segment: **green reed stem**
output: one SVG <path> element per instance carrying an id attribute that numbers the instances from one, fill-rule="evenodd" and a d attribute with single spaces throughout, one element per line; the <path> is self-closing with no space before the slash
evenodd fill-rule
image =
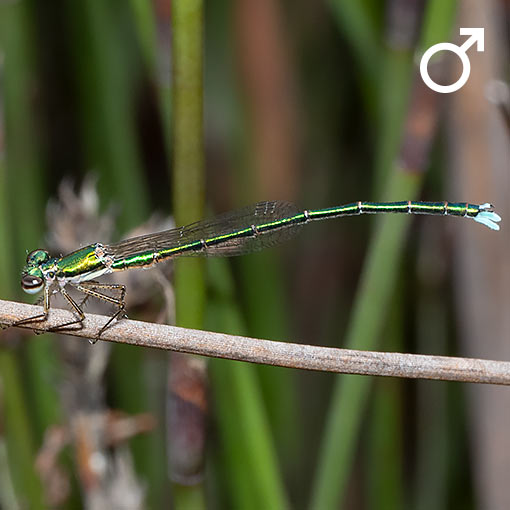
<path id="1" fill-rule="evenodd" d="M 261 508 L 284 509 L 289 506 L 278 466 L 276 450 L 258 381 L 256 367 L 248 364 L 215 359 L 210 361 L 210 369 L 215 391 L 216 415 L 218 419 L 221 438 L 221 446 L 226 466 L 227 480 L 227 489 L 231 499 L 230 503 L 233 508 L 257 509 Z M 225 261 L 218 259 L 211 259 L 208 264 L 213 296 L 208 307 L 207 322 L 208 329 L 244 334 L 246 329 L 235 304 L 232 278 Z"/>
<path id="2" fill-rule="evenodd" d="M 203 135 L 203 2 L 199 0 L 178 0 L 172 4 L 173 48 L 173 137 L 173 191 L 175 224 L 181 225 L 188 224 L 204 216 L 204 158 Z M 175 268 L 176 315 L 178 325 L 186 327 L 202 327 L 205 296 L 203 260 L 196 259 L 176 260 Z"/>
<path id="3" fill-rule="evenodd" d="M 173 110 L 173 197 L 175 222 L 180 225 L 188 224 L 203 217 L 204 211 L 204 153 L 203 130 L 203 0 L 177 0 L 172 3 L 172 50 L 173 72 L 172 76 Z M 205 302 L 204 262 L 196 258 L 186 260 L 176 260 L 174 284 L 176 302 L 176 323 L 180 326 L 202 328 Z M 202 484 L 186 487 L 175 485 L 175 504 L 177 509 L 197 509 L 205 507 L 205 497 Z"/>
<path id="4" fill-rule="evenodd" d="M 14 219 L 19 208 L 11 209 L 17 204 L 11 204 L 14 193 L 12 186 L 19 185 L 20 181 L 13 181 L 13 177 L 19 172 L 11 172 L 10 179 L 7 173 L 7 164 L 15 165 L 16 155 L 21 156 L 16 148 L 21 148 L 21 140 L 17 141 L 16 136 L 32 135 L 25 122 L 29 117 L 28 106 L 22 95 L 26 91 L 28 71 L 26 53 L 28 49 L 26 15 L 26 5 L 21 2 L 0 6 L 0 51 L 4 57 L 0 65 L 0 89 L 2 106 L 0 112 L 5 112 L 6 119 L 0 117 L 0 132 L 5 133 L 5 142 L 9 149 L 9 162 L 0 146 L 0 243 L 4 251 L 0 268 L 0 292 L 3 296 L 14 295 L 19 283 L 16 279 L 19 252 L 14 241 Z M 6 472 L 14 487 L 15 497 L 18 505 L 33 508 L 44 508 L 42 486 L 39 478 L 34 469 L 35 459 L 35 450 L 33 436 L 33 424 L 30 420 L 18 360 L 14 351 L 5 346 L 0 347 L 0 425 L 7 450 L 7 463 L 0 465 L 0 470 Z M 31 176 L 30 170 L 33 165 L 30 150 L 25 165 L 18 170 L 27 178 Z M 34 204 L 28 203 L 28 215 L 37 204 L 39 197 L 34 195 Z M 35 218 L 30 218 L 30 224 L 35 221 L 34 232 L 37 227 L 36 214 Z M 0 495 L 0 505 L 7 503 Z M 34 191 L 29 187 L 28 194 Z M 16 200 L 20 206 L 23 201 Z"/>
<path id="5" fill-rule="evenodd" d="M 347 0 L 330 0 L 329 4 L 332 11 L 343 32 L 346 36 L 361 67 L 368 81 L 374 84 L 380 60 L 382 40 L 378 31 L 378 21 L 368 3 L 363 1 L 354 2 Z"/>
<path id="6" fill-rule="evenodd" d="M 346 337 L 345 345 L 349 348 L 367 350 L 376 349 L 395 287 L 408 224 L 405 218 L 386 217 L 377 222 L 377 228 L 369 248 Z M 335 385 L 332 401 L 327 420 L 325 436 L 321 447 L 318 469 L 313 489 L 311 508 L 315 510 L 337 507 L 345 492 L 360 431 L 361 422 L 370 390 L 371 380 L 363 377 L 351 377 L 339 376 Z M 422 175 L 405 173 L 392 163 L 392 170 L 388 172 L 389 178 L 384 195 L 386 199 L 405 196 L 412 200 L 417 198 L 423 179 Z M 435 0 L 428 4 L 425 19 L 433 26 L 444 26 L 443 22 L 436 24 L 435 17 L 445 15 L 439 7 L 439 2 Z M 431 41 L 423 39 L 431 32 L 424 28 L 421 46 L 425 46 Z M 449 31 L 443 35 L 445 41 L 449 35 Z M 398 144 L 395 148 L 395 160 L 397 155 Z M 438 33 L 434 30 L 434 35 L 438 38 Z"/>

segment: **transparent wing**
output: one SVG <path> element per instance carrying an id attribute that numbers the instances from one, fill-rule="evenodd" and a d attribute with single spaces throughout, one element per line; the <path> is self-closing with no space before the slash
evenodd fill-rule
<path id="1" fill-rule="evenodd" d="M 200 240 L 204 241 L 205 246 L 199 250 L 179 253 L 175 256 L 234 256 L 254 252 L 283 242 L 294 236 L 300 228 L 299 224 L 276 226 L 270 230 L 262 232 L 256 232 L 257 226 L 273 222 L 294 216 L 298 211 L 292 203 L 278 201 L 260 202 L 260 203 L 219 215 L 211 219 L 198 221 L 189 225 L 161 232 L 131 238 L 112 245 L 105 246 L 107 253 L 113 256 L 115 260 L 122 259 L 149 252 L 158 252 L 162 250 L 186 245 Z M 254 234 L 246 237 L 231 237 L 208 246 L 206 241 L 253 227 L 255 227 Z"/>

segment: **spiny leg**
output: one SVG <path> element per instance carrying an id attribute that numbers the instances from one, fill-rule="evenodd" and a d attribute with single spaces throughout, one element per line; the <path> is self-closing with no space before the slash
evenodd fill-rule
<path id="1" fill-rule="evenodd" d="M 89 294 L 86 294 L 82 300 L 81 300 L 79 304 L 80 308 L 83 308 L 86 304 L 87 303 L 90 296 Z"/>
<path id="2" fill-rule="evenodd" d="M 97 282 L 96 280 L 88 280 L 84 282 L 81 282 L 80 286 L 86 286 L 89 288 L 95 289 L 102 288 L 106 288 L 116 290 L 120 290 L 122 295 L 123 289 L 125 293 L 125 286 L 113 284 Z M 85 294 L 85 296 L 80 303 L 80 307 L 85 306 L 91 296 L 90 294 Z"/>
<path id="3" fill-rule="evenodd" d="M 43 294 L 39 296 L 35 302 L 34 303 L 35 306 L 41 306 L 44 302 L 45 298 L 45 294 L 43 291 Z"/>
<path id="4" fill-rule="evenodd" d="M 118 306 L 118 310 L 110 318 L 107 322 L 100 330 L 96 336 L 95 340 L 92 343 L 96 342 L 113 321 L 120 317 L 126 317 L 125 310 L 125 300 L 126 286 L 118 284 L 101 283 L 93 281 L 89 281 L 75 285 L 76 288 L 87 295 L 100 299 Z M 117 298 L 110 296 L 98 291 L 97 289 L 103 289 L 119 291 L 119 297 Z"/>
<path id="5" fill-rule="evenodd" d="M 2 329 L 5 329 L 31 323 L 32 322 L 43 322 L 47 319 L 50 307 L 50 286 L 44 286 L 44 293 L 42 297 L 43 303 L 43 313 L 30 317 L 16 321 L 11 324 L 2 326 Z M 36 304 L 40 304 L 41 298 L 36 301 Z"/>
<path id="6" fill-rule="evenodd" d="M 108 298 L 107 301 L 110 302 L 110 299 L 117 299 L 122 302 L 126 292 L 126 286 L 121 284 L 104 283 L 93 280 L 88 280 L 82 282 L 78 284 L 74 284 L 75 287 L 78 288 L 84 292 L 83 289 L 84 288 L 95 290 L 96 289 L 105 289 L 110 290 L 119 291 L 119 298 L 113 298 L 110 296 L 105 295 L 101 293 L 101 296 L 104 296 Z"/>
<path id="7" fill-rule="evenodd" d="M 93 280 L 89 280 L 76 285 L 75 286 L 77 289 L 86 294 L 86 296 L 82 302 L 85 303 L 90 296 L 112 303 L 118 306 L 125 305 L 126 286 L 119 284 L 103 283 Z M 119 293 L 118 297 L 111 296 L 98 291 L 98 289 L 104 289 L 118 291 Z"/>
<path id="8" fill-rule="evenodd" d="M 85 319 L 85 315 L 83 311 L 66 290 L 63 287 L 58 290 L 64 297 L 68 302 L 76 313 L 78 314 L 79 318 L 51 328 L 47 331 L 53 332 L 57 332 L 64 328 L 70 329 L 68 327 L 75 324 L 79 324 L 79 328 L 72 328 L 75 329 L 81 329 L 83 326 L 83 320 Z"/>
<path id="9" fill-rule="evenodd" d="M 41 306 L 44 302 L 45 298 L 45 294 L 43 291 L 43 294 L 39 296 L 35 302 L 34 303 L 35 306 Z M 43 330 L 34 330 L 34 334 L 38 335 L 43 334 L 46 332 Z"/>

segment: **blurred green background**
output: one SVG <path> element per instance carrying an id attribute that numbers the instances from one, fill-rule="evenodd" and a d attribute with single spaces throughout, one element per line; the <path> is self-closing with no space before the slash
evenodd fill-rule
<path id="1" fill-rule="evenodd" d="M 18 283 L 26 252 L 38 247 L 64 252 L 89 242 L 123 238 L 146 225 L 153 212 L 173 216 L 178 225 L 261 200 L 289 200 L 309 209 L 362 200 L 444 200 L 494 203 L 504 222 L 499 234 L 456 218 L 362 217 L 315 224 L 283 247 L 236 259 L 182 261 L 161 273 L 139 272 L 127 283 L 129 317 L 278 340 L 352 348 L 508 359 L 510 287 L 508 265 L 509 236 L 505 233 L 510 171 L 508 108 L 510 3 L 503 0 L 419 0 L 239 1 L 157 0 L 49 2 L 0 1 L 0 289 L 2 299 L 27 300 Z M 417 508 L 510 508 L 508 431 L 510 398 L 505 388 L 323 374 L 164 354 L 135 347 L 96 345 L 57 335 L 36 336 L 14 329 L 3 332 L 0 342 L 0 508 L 268 508 Z M 468 84 L 453 95 L 436 94 L 423 84 L 418 71 L 420 54 L 433 44 L 446 41 L 461 43 L 458 27 L 485 27 L 485 52 L 469 51 L 472 70 Z M 461 73 L 455 56 L 442 54 L 429 68 L 437 82 L 452 83 Z"/>

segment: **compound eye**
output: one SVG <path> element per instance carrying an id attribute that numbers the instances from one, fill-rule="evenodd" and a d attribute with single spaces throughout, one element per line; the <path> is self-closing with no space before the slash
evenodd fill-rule
<path id="1" fill-rule="evenodd" d="M 27 264 L 32 265 L 39 265 L 46 262 L 50 259 L 50 256 L 48 252 L 44 250 L 38 249 L 31 251 L 27 256 Z"/>
<path id="2" fill-rule="evenodd" d="M 33 294 L 37 293 L 41 291 L 44 283 L 43 279 L 37 276 L 29 275 L 24 275 L 21 280 L 21 284 L 22 288 L 26 293 Z"/>

